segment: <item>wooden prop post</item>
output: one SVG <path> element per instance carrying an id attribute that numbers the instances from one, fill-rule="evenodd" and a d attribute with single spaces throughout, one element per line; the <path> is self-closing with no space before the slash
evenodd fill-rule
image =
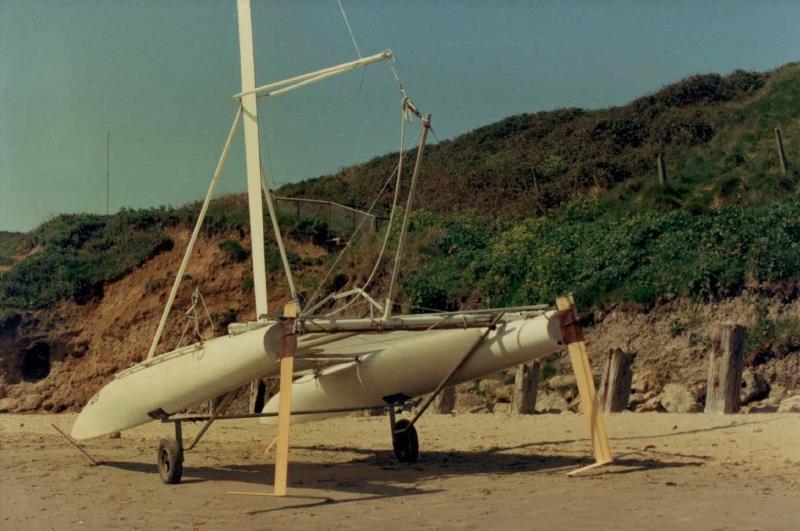
<path id="1" fill-rule="evenodd" d="M 541 364 L 538 360 L 530 364 L 522 364 L 518 366 L 515 375 L 515 379 L 514 390 L 511 403 L 511 414 L 531 414 L 535 412 L 536 398 L 538 391 L 538 383 Z"/>
<path id="2" fill-rule="evenodd" d="M 709 355 L 709 364 L 707 384 L 706 402 L 704 412 L 709 413 L 727 414 L 739 412 L 740 403 L 740 392 L 742 375 L 743 357 L 746 335 L 745 328 L 739 325 L 729 324 L 722 324 L 718 335 L 712 339 L 712 350 Z"/>
<path id="3" fill-rule="evenodd" d="M 297 339 L 294 330 L 294 323 L 299 309 L 296 303 L 289 303 L 284 308 L 284 318 L 281 323 L 282 331 L 280 349 L 280 381 L 278 415 L 278 429 L 276 447 L 274 490 L 274 496 L 286 496 L 287 491 L 289 443 L 293 365 L 297 343 Z"/>
<path id="4" fill-rule="evenodd" d="M 632 379 L 632 366 L 635 355 L 618 348 L 613 348 L 607 352 L 605 364 L 601 380 L 599 399 L 603 413 L 614 413 L 626 410 L 629 402 Z"/>
<path id="5" fill-rule="evenodd" d="M 571 472 L 567 475 L 571 476 L 613 462 L 604 421 L 601 413 L 588 356 L 582 328 L 580 324 L 572 295 L 557 296 L 556 304 L 559 311 L 559 315 L 562 337 L 569 354 L 580 396 L 582 408 L 589 427 L 596 463 Z"/>

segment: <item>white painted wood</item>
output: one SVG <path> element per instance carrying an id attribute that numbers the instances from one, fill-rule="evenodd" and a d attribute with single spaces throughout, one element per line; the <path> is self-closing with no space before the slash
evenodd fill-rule
<path id="1" fill-rule="evenodd" d="M 261 166 L 259 147 L 258 119 L 256 97 L 253 93 L 240 98 L 243 114 L 247 184 L 250 226 L 251 250 L 253 265 L 253 280 L 256 308 L 256 318 L 261 320 L 268 312 L 264 243 Z M 242 92 L 252 91 L 255 87 L 255 72 L 250 0 L 238 0 L 238 25 L 239 31 Z"/>

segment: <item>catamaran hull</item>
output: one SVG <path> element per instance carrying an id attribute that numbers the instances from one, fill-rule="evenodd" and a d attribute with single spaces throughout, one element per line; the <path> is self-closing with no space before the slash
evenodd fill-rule
<path id="1" fill-rule="evenodd" d="M 458 362 L 482 336 L 483 330 L 474 328 L 420 332 L 397 332 L 378 336 L 383 345 L 380 351 L 364 355 L 358 362 L 335 368 L 316 376 L 304 376 L 292 385 L 292 412 L 376 407 L 432 392 Z M 558 316 L 552 311 L 536 318 L 520 319 L 504 322 L 488 335 L 462 368 L 453 376 L 452 385 L 482 377 L 503 369 L 543 357 L 562 349 L 562 340 Z M 335 414 L 293 415 L 292 421 L 297 423 L 327 418 Z M 276 413 L 278 405 L 278 397 L 274 396 L 264 407 L 263 413 Z M 274 425 L 276 417 L 264 417 L 260 422 Z"/>
<path id="2" fill-rule="evenodd" d="M 277 355 L 280 341 L 279 328 L 275 324 L 234 336 L 225 336 L 164 354 L 124 371 L 92 397 L 76 419 L 70 436 L 80 441 L 125 430 L 152 421 L 160 415 L 175 413 L 236 388 L 258 377 L 275 371 L 279 365 Z"/>

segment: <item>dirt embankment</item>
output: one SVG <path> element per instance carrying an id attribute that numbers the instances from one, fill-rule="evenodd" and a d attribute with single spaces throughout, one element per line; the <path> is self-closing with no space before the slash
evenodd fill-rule
<path id="1" fill-rule="evenodd" d="M 13 330 L 0 333 L 0 411 L 20 412 L 41 410 L 56 412 L 76 410 L 116 373 L 145 357 L 189 236 L 187 230 L 170 233 L 175 245 L 123 278 L 105 286 L 101 296 L 83 304 L 65 300 L 51 307 L 27 313 Z M 590 356 L 598 374 L 606 352 L 617 346 L 637 353 L 634 365 L 634 391 L 652 399 L 669 382 L 683 384 L 701 404 L 704 396 L 707 358 L 712 338 L 722 321 L 744 324 L 751 335 L 747 362 L 749 371 L 767 385 L 751 399 L 766 398 L 771 388 L 784 391 L 800 390 L 800 346 L 793 343 L 800 334 L 800 300 L 795 293 L 769 295 L 754 288 L 737 297 L 710 303 L 696 303 L 683 298 L 651 309 L 625 305 L 596 310 L 586 316 Z M 174 348 L 184 332 L 183 345 L 195 337 L 184 314 L 191 305 L 192 292 L 198 287 L 219 335 L 232 320 L 246 320 L 254 318 L 250 261 L 221 250 L 218 243 L 229 238 L 240 239 L 239 234 L 199 239 L 158 351 Z M 481 384 L 460 385 L 459 405 L 464 409 L 504 407 L 510 396 L 508 392 L 509 374 L 499 374 Z M 278 308 L 286 300 L 282 277 L 277 273 L 270 278 L 270 308 Z M 558 398 L 556 407 L 543 396 L 542 409 L 577 408 L 569 382 L 559 390 L 567 403 Z M 291 250 L 302 258 L 316 258 L 324 251 L 312 245 L 292 242 Z M 570 372 L 564 355 L 548 359 L 546 375 Z M 319 278 L 321 266 L 311 265 L 304 272 L 307 278 Z M 208 324 L 202 306 L 198 310 L 203 325 Z M 555 389 L 555 385 L 541 387 L 544 393 Z"/>
<path id="2" fill-rule="evenodd" d="M 27 312 L 13 330 L 0 333 L 0 410 L 21 411 L 42 410 L 56 412 L 78 409 L 117 372 L 143 359 L 146 355 L 165 304 L 189 236 L 188 231 L 175 231 L 169 235 L 175 242 L 173 249 L 161 253 L 122 279 L 104 286 L 102 295 L 81 305 L 70 299 L 41 310 Z M 198 287 L 215 326 L 214 336 L 223 333 L 228 321 L 254 319 L 251 264 L 248 259 L 238 260 L 217 245 L 228 237 L 199 238 L 159 346 L 159 353 L 174 348 L 184 332 L 183 345 L 196 338 L 192 325 L 187 328 L 186 312 L 192 305 L 192 293 Z M 270 307 L 277 307 L 285 298 L 284 288 L 278 278 L 270 281 Z M 198 307 L 201 332 L 211 334 L 205 310 L 201 303 Z M 304 252 L 301 245 L 294 252 Z"/>

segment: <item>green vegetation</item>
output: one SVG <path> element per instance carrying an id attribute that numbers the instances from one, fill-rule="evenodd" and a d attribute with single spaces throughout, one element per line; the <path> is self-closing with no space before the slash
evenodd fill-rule
<path id="1" fill-rule="evenodd" d="M 553 363 L 549 361 L 545 361 L 541 366 L 540 371 L 540 381 L 546 381 L 557 373 L 557 370 Z"/>
<path id="2" fill-rule="evenodd" d="M 573 203 L 560 213 L 523 221 L 493 230 L 476 218 L 433 218 L 429 213 L 416 213 L 413 227 L 423 233 L 425 256 L 405 278 L 403 284 L 408 302 L 422 307 L 455 308 L 471 299 L 495 306 L 516 305 L 552 302 L 557 294 L 572 290 L 582 306 L 621 301 L 651 303 L 683 295 L 702 300 L 737 294 L 750 279 L 754 282 L 800 280 L 800 199 L 792 198 L 781 203 L 750 207 L 729 206 L 707 214 L 694 214 L 679 210 L 665 212 L 649 210 L 621 214 L 604 212 L 598 203 Z"/>
<path id="3" fill-rule="evenodd" d="M 787 351 L 796 350 L 800 345 L 800 320 L 794 317 L 780 316 L 770 317 L 765 300 L 761 300 L 756 305 L 755 311 L 756 319 L 755 325 L 748 330 L 746 351 L 757 357 L 765 351 Z"/>
<path id="4" fill-rule="evenodd" d="M 725 77 L 713 74 L 693 76 L 620 107 L 599 110 L 567 109 L 513 116 L 429 147 L 415 205 L 442 214 L 473 212 L 487 218 L 522 219 L 557 210 L 565 204 L 579 200 L 599 199 L 604 210 L 655 208 L 661 210 L 677 208 L 698 212 L 733 204 L 754 204 L 779 198 L 798 189 L 798 174 L 781 175 L 775 157 L 773 127 L 782 128 L 787 153 L 796 154 L 800 149 L 800 64 L 792 63 L 770 73 L 735 72 Z M 318 198 L 364 208 L 396 164 L 396 154 L 389 154 L 331 175 L 282 187 L 281 195 Z M 656 180 L 656 154 L 664 153 L 670 185 L 663 189 Z"/>
<path id="5" fill-rule="evenodd" d="M 24 234 L 12 232 L 0 231 L 0 267 L 5 266 L 9 266 L 14 263 L 13 256 L 17 253 L 19 246 L 24 239 Z"/>
<path id="6" fill-rule="evenodd" d="M 171 248 L 173 242 L 157 228 L 154 219 L 160 211 L 142 210 L 138 211 L 125 211 L 110 218 L 93 215 L 62 215 L 44 224 L 28 235 L 21 246 L 30 248 L 41 246 L 42 250 L 17 263 L 8 271 L 0 275 L 0 308 L 32 308 L 45 306 L 65 297 L 75 297 L 80 303 L 102 293 L 103 282 L 119 278 L 162 250 Z"/>
<path id="7" fill-rule="evenodd" d="M 173 243 L 168 234 L 169 228 L 192 228 L 201 205 L 195 203 L 176 209 L 163 207 L 137 210 L 124 210 L 111 216 L 88 214 L 61 215 L 43 224 L 28 234 L 0 233 L 0 264 L 5 264 L 8 271 L 0 272 L 0 320 L 12 319 L 20 310 L 44 307 L 62 299 L 69 298 L 84 302 L 101 295 L 105 283 L 118 279 L 162 251 L 172 249 Z M 246 202 L 242 197 L 226 196 L 214 201 L 208 211 L 203 227 L 206 236 L 234 234 L 244 236 L 248 221 Z M 327 224 L 317 219 L 298 218 L 294 216 L 281 216 L 279 220 L 296 237 L 325 242 L 328 232 Z M 248 253 L 237 240 L 229 239 L 219 243 L 220 249 L 237 262 L 247 259 Z M 274 242 L 267 240 L 267 250 L 276 271 L 282 270 Z M 161 288 L 168 281 L 155 278 L 143 287 L 148 294 Z M 290 264 L 297 269 L 304 262 L 295 254 L 289 253 Z M 12 256 L 27 255 L 24 259 L 15 261 Z"/>
<path id="8" fill-rule="evenodd" d="M 248 253 L 238 241 L 229 239 L 223 241 L 218 244 L 219 249 L 223 251 L 229 258 L 236 262 L 242 262 L 248 258 Z"/>
<path id="9" fill-rule="evenodd" d="M 431 147 L 415 204 L 425 207 L 413 213 L 400 281 L 402 301 L 415 308 L 454 309 L 466 307 L 551 303 L 558 292 L 573 291 L 582 307 L 626 300 L 647 305 L 685 295 L 701 301 L 737 294 L 747 285 L 800 282 L 800 201 L 797 197 L 798 174 L 791 164 L 800 165 L 800 64 L 791 64 L 769 73 L 735 72 L 729 76 L 697 75 L 621 107 L 592 111 L 569 109 L 511 117 Z M 13 326 L 22 310 L 43 307 L 65 297 L 83 301 L 101 294 L 104 284 L 122 276 L 171 245 L 170 229 L 191 229 L 201 206 L 196 203 L 182 207 L 123 211 L 112 216 L 61 215 L 27 234 L 0 233 L 0 328 Z M 284 187 L 280 193 L 325 199 L 356 206 L 371 200 L 396 161 L 391 153 L 331 176 Z M 298 287 L 307 295 L 335 255 L 331 236 L 337 236 L 320 216 L 281 215 L 279 221 L 287 237 L 297 242 L 317 244 L 330 252 L 309 260 L 289 252 L 290 267 L 299 272 Z M 233 261 L 247 260 L 248 252 L 240 243 L 248 232 L 247 202 L 243 196 L 226 196 L 212 202 L 203 227 L 204 235 L 225 239 L 218 245 Z M 363 282 L 371 269 L 381 238 L 374 236 L 359 239 L 326 287 L 336 289 Z M 754 346 L 791 336 L 793 324 L 774 321 L 760 323 Z M 791 171 L 781 175 L 775 156 L 773 130 L 782 128 Z M 269 230 L 266 248 L 269 273 L 279 274 L 283 267 Z M 657 153 L 665 154 L 669 177 L 667 186 L 659 185 L 654 164 Z M 677 318 L 670 329 L 675 336 L 691 328 L 691 323 Z M 165 281 L 156 279 L 145 285 L 145 291 L 159 290 Z M 241 289 L 252 292 L 252 278 L 242 278 Z"/>

